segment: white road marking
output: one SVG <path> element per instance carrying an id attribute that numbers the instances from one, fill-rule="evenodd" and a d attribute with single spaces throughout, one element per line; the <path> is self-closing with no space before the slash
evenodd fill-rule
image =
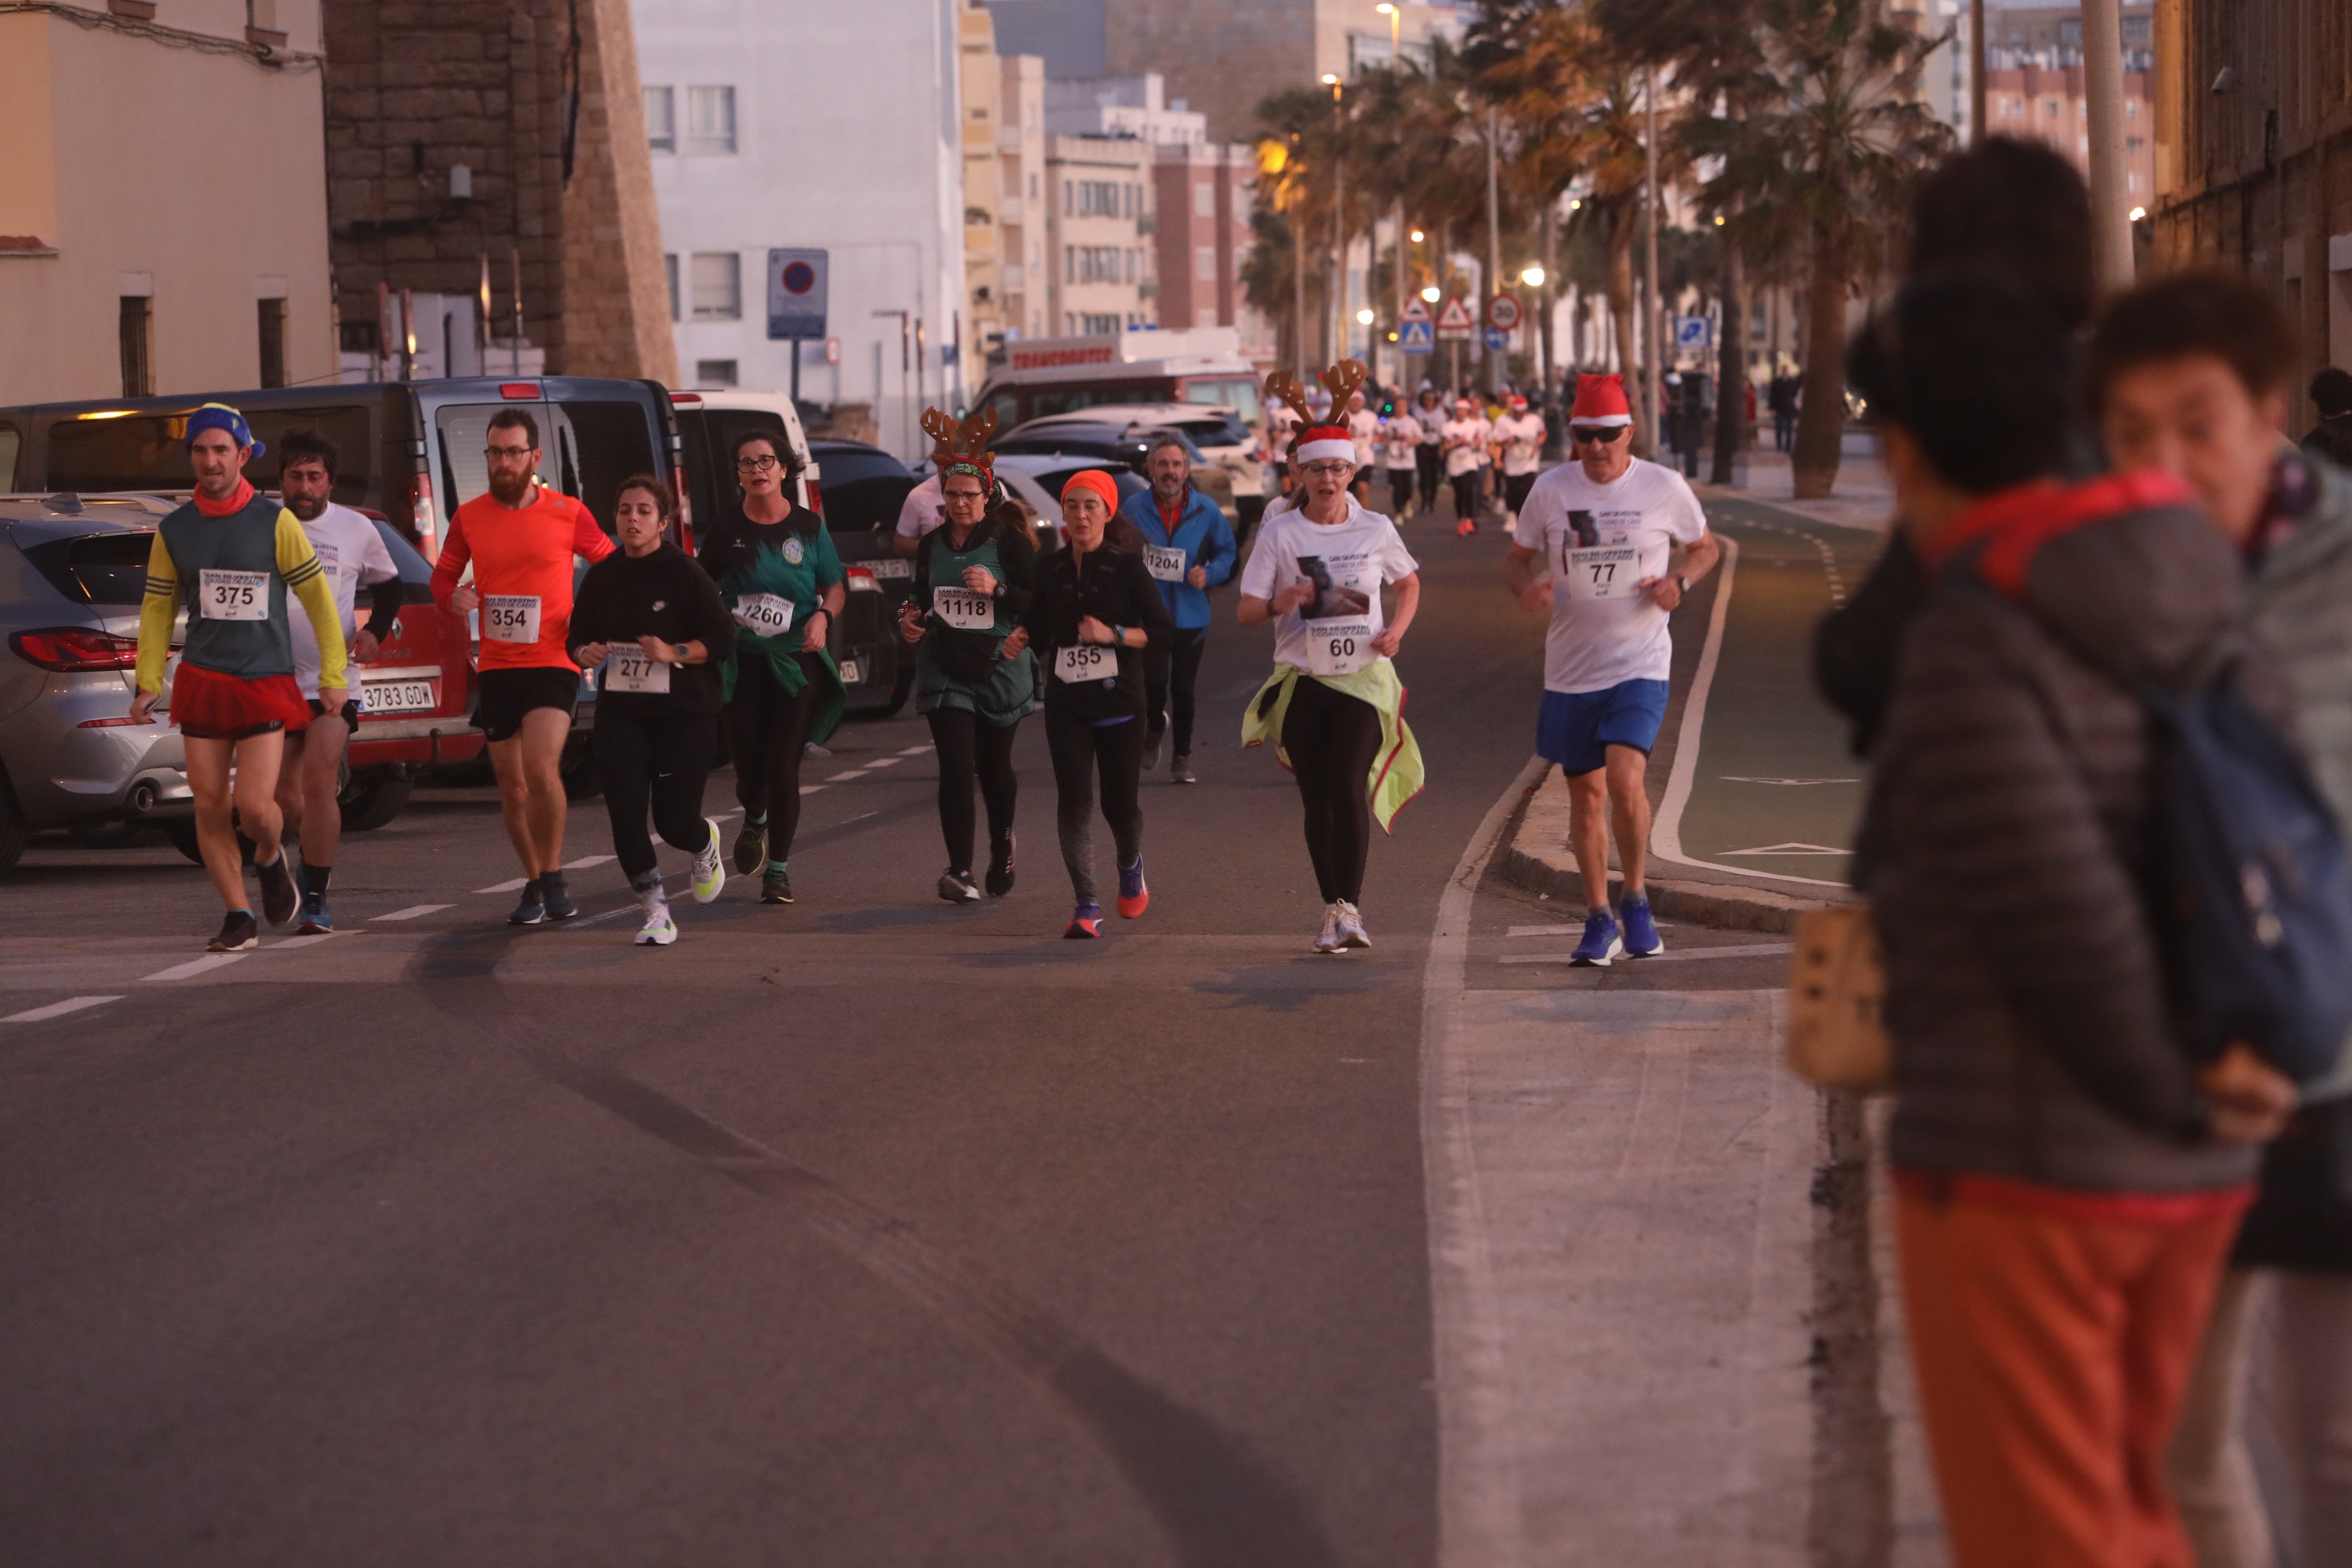
<path id="1" fill-rule="evenodd" d="M 1738 856 L 1843 856 L 1850 853 L 1847 849 L 1791 841 L 1787 841 L 1777 845 L 1725 851 L 1720 852 L 1726 857 Z"/>
<path id="2" fill-rule="evenodd" d="M 450 908 L 455 906 L 445 903 L 429 903 L 417 905 L 373 917 L 373 921 L 404 921 Z"/>
<path id="3" fill-rule="evenodd" d="M 30 1023 L 46 1021 L 121 999 L 121 995 L 94 995 L 69 998 L 59 1002 L 2 1017 L 0 1023 Z"/>
<path id="4" fill-rule="evenodd" d="M 865 777 L 865 769 L 860 769 L 830 775 L 826 783 L 848 782 Z"/>
<path id="5" fill-rule="evenodd" d="M 245 952 L 211 954 L 140 977 L 142 982 L 167 982 L 191 978 L 240 961 L 250 954 Z"/>
<path id="6" fill-rule="evenodd" d="M 897 766 L 903 759 L 898 756 L 875 759 L 865 765 L 868 770 Z"/>
<path id="7" fill-rule="evenodd" d="M 800 794 L 804 796 L 811 794 L 816 793 L 824 788 L 824 784 L 803 784 L 800 790 Z"/>
<path id="8" fill-rule="evenodd" d="M 1722 782 L 1737 782 L 1781 786 L 1801 786 L 1853 784 L 1864 782 L 1858 778 L 1796 778 L 1754 777 L 1733 775 L 1720 775 Z"/>
<path id="9" fill-rule="evenodd" d="M 529 879 L 515 879 L 508 881 L 474 890 L 476 894 L 494 894 L 519 891 L 528 884 Z"/>
<path id="10" fill-rule="evenodd" d="M 588 856 L 564 864 L 558 868 L 565 871 L 590 868 L 614 860 L 615 857 L 611 855 Z"/>
<path id="11" fill-rule="evenodd" d="M 934 749 L 929 742 L 904 749 L 898 755 L 904 757 L 910 757 L 927 753 Z"/>
<path id="12" fill-rule="evenodd" d="M 316 933 L 310 935 L 296 936 L 268 944 L 264 951 L 280 951 L 301 948 L 319 944 L 333 940 L 336 933 Z"/>
<path id="13" fill-rule="evenodd" d="M 1657 963 L 1686 960 L 1729 959 L 1775 955 L 1785 956 L 1793 951 L 1793 943 L 1776 942 L 1681 949 L 1638 958 L 1628 956 L 1618 961 L 1633 967 L 1640 968 Z M 1567 964 L 1574 962 L 1570 956 L 1555 954 L 1505 955 L 1498 961 L 1505 964 Z"/>

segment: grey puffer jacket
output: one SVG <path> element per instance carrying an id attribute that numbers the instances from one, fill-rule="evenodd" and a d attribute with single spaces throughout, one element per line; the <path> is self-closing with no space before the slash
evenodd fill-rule
<path id="1" fill-rule="evenodd" d="M 2244 570 L 2228 542 L 2166 482 L 2114 477 L 2007 499 L 1989 531 L 1938 570 L 1929 600 L 1906 633 L 1865 819 L 1857 877 L 1882 929 L 1897 1092 L 1889 1153 L 1898 1168 L 1927 1173 L 1983 1175 L 2094 1193 L 2188 1193 L 2240 1184 L 2252 1176 L 2258 1151 L 2205 1136 L 2206 1110 L 2171 1024 L 2147 894 L 2154 865 L 2151 728 L 2131 686 L 2183 687 L 2242 617 Z M 2256 652 L 2247 658 L 2248 694 L 2284 721 L 2286 694 Z"/>

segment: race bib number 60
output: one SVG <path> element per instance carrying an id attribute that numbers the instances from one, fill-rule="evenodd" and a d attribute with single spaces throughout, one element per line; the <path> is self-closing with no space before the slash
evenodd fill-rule
<path id="1" fill-rule="evenodd" d="M 535 644 L 540 639 L 541 601 L 539 595 L 484 595 L 480 602 L 482 634 L 485 639 L 513 644 Z"/>
<path id="2" fill-rule="evenodd" d="M 1633 544 L 1587 546 L 1567 550 L 1567 574 L 1571 600 L 1590 602 L 1631 597 L 1638 580 L 1638 547 Z"/>
<path id="3" fill-rule="evenodd" d="M 266 621 L 268 614 L 268 572 L 204 569 L 200 573 L 200 609 L 203 619 L 253 622 Z"/>
<path id="4" fill-rule="evenodd" d="M 1373 630 L 1369 622 L 1311 622 L 1307 627 L 1307 673 L 1320 677 L 1349 675 L 1369 667 L 1378 656 L 1372 645 Z"/>
<path id="5" fill-rule="evenodd" d="M 1107 647 L 1097 645 L 1064 647 L 1056 652 L 1054 670 L 1058 680 L 1072 683 L 1116 678 L 1118 668 L 1113 651 Z"/>

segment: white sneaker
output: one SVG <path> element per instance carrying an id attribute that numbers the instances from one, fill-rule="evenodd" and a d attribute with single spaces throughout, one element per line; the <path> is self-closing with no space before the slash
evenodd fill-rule
<path id="1" fill-rule="evenodd" d="M 692 865 L 692 892 L 697 902 L 708 904 L 718 897 L 725 883 L 726 875 L 720 851 L 720 831 L 716 821 L 705 819 L 709 836 L 705 848 L 696 856 Z"/>
<path id="2" fill-rule="evenodd" d="M 678 931 L 666 906 L 650 915 L 635 939 L 637 945 L 668 946 L 677 941 Z"/>
<path id="3" fill-rule="evenodd" d="M 1336 931 L 1341 946 L 1351 948 L 1368 948 L 1371 945 L 1357 907 L 1350 901 L 1342 900 L 1334 906 L 1336 913 Z"/>
<path id="4" fill-rule="evenodd" d="M 1339 911 L 1342 906 L 1337 903 L 1327 905 L 1319 934 L 1314 944 L 1313 951 L 1322 953 L 1335 953 L 1340 951 L 1344 944 L 1339 927 Z"/>

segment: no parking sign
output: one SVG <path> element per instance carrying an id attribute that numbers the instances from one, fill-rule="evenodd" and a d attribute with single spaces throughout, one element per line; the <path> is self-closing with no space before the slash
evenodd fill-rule
<path id="1" fill-rule="evenodd" d="M 767 272 L 768 339 L 774 340 L 820 340 L 826 337 L 828 252 L 823 249 L 776 249 L 769 251 Z"/>

